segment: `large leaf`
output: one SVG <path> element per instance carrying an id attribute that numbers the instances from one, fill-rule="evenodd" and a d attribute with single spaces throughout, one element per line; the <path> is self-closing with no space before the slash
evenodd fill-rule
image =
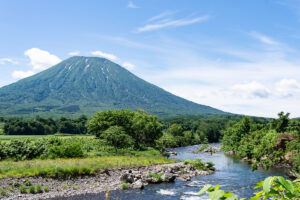
<path id="1" fill-rule="evenodd" d="M 264 180 L 263 185 L 263 189 L 266 193 L 270 192 L 274 178 L 277 178 L 275 177 L 268 177 Z"/>
<path id="2" fill-rule="evenodd" d="M 205 185 L 199 192 L 198 194 L 200 195 L 207 191 L 212 185 Z"/>
<path id="3" fill-rule="evenodd" d="M 216 190 L 214 191 L 209 193 L 209 196 L 211 200 L 217 200 L 221 198 L 224 194 L 225 192 L 222 190 Z"/>
<path id="4" fill-rule="evenodd" d="M 294 191 L 294 187 L 291 181 L 287 180 L 280 176 L 278 177 L 278 181 L 288 192 L 293 193 Z"/>
<path id="5" fill-rule="evenodd" d="M 236 198 L 236 196 L 230 192 L 226 192 L 223 196 L 227 199 L 225 200 L 235 200 Z"/>

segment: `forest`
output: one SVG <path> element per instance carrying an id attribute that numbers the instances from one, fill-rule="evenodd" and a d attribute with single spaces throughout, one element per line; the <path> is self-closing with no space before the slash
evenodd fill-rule
<path id="1" fill-rule="evenodd" d="M 280 112 L 277 119 L 272 119 L 269 123 L 265 124 L 258 123 L 247 117 L 245 117 L 235 124 L 224 131 L 224 136 L 222 140 L 222 147 L 224 151 L 237 156 L 252 165 L 254 170 L 258 167 L 268 168 L 272 166 L 283 166 L 288 168 L 292 168 L 292 172 L 294 176 L 299 177 L 300 169 L 300 121 L 296 119 L 289 119 L 289 113 Z"/>

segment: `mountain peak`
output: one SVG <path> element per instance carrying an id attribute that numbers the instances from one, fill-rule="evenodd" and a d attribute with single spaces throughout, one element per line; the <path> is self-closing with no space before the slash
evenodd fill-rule
<path id="1" fill-rule="evenodd" d="M 94 57 L 75 56 L 69 58 L 54 66 L 42 72 L 7 86 L 0 88 L 0 115 L 18 115 L 22 114 L 26 116 L 38 114 L 41 115 L 63 115 L 69 113 L 82 114 L 82 113 L 90 115 L 100 110 L 117 109 L 129 109 L 136 110 L 140 108 L 148 111 L 148 112 L 162 116 L 192 114 L 207 114 L 222 113 L 222 111 L 206 106 L 197 104 L 174 95 L 160 88 L 141 79 L 119 65 L 104 58 Z"/>

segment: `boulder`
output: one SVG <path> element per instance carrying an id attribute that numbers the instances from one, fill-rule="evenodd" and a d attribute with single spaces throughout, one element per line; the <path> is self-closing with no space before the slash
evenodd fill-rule
<path id="1" fill-rule="evenodd" d="M 120 177 L 121 182 L 122 181 L 125 181 L 127 183 L 133 183 L 135 178 L 136 177 L 132 174 L 130 173 L 126 173 L 124 174 Z"/>
<path id="2" fill-rule="evenodd" d="M 141 179 L 138 180 L 132 184 L 132 188 L 135 189 L 143 189 L 144 187 L 144 185 Z"/>
<path id="3" fill-rule="evenodd" d="M 161 176 L 163 177 L 161 177 L 164 182 L 172 182 L 176 179 L 176 175 L 172 173 L 166 173 Z"/>

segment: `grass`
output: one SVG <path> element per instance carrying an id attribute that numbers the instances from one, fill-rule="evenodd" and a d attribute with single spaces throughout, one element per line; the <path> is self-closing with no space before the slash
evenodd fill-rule
<path id="1" fill-rule="evenodd" d="M 38 176 L 56 178 L 70 178 L 78 176 L 94 175 L 98 171 L 105 169 L 117 168 L 122 167 L 145 166 L 153 164 L 171 163 L 175 162 L 162 156 L 113 156 L 93 157 L 77 159 L 66 159 L 44 160 L 31 160 L 15 162 L 13 161 L 0 161 L 0 178 L 4 178 L 13 177 L 17 178 L 22 177 Z"/>
<path id="2" fill-rule="evenodd" d="M 81 135 L 75 134 L 77 135 L 71 134 L 65 134 L 59 133 L 52 135 L 5 135 L 1 134 L 1 130 L 3 131 L 1 128 L 0 130 L 0 140 L 7 141 L 15 139 L 38 139 L 44 137 L 51 137 L 56 136 L 66 138 L 76 137 L 81 138 L 93 138 L 96 136 L 88 135 Z"/>

